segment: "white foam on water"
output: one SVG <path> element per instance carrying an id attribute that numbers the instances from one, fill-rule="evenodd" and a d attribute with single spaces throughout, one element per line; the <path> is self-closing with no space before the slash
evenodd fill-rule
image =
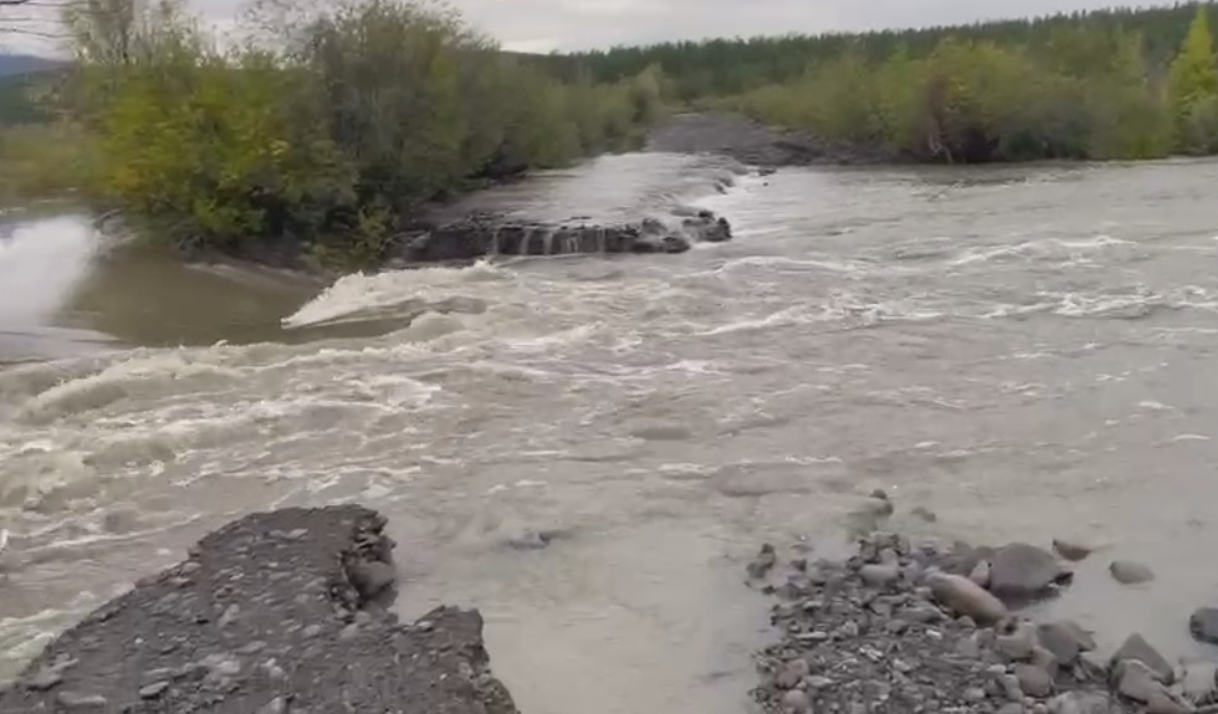
<path id="1" fill-rule="evenodd" d="M 101 409 L 115 402 L 136 395 L 144 397 L 181 392 L 185 388 L 204 389 L 208 386 L 239 380 L 243 375 L 240 371 L 214 364 L 193 360 L 189 351 L 180 351 L 138 353 L 118 360 L 97 373 L 68 380 L 36 395 L 18 408 L 18 419 L 29 422 L 43 423 L 86 412 Z"/>
<path id="2" fill-rule="evenodd" d="M 462 268 L 435 267 L 385 272 L 373 275 L 358 273 L 343 277 L 293 314 L 282 320 L 284 327 L 296 329 L 354 319 L 370 311 L 400 305 L 409 301 L 436 302 L 466 295 L 478 283 L 513 280 L 516 274 L 511 270 L 487 261 L 480 261 L 470 266 Z"/>
<path id="3" fill-rule="evenodd" d="M 1116 247 L 1135 245 L 1133 242 L 1115 238 L 1107 235 L 1100 235 L 1093 238 L 1074 240 L 1052 239 L 1041 239 L 987 248 L 968 248 L 958 257 L 949 261 L 948 266 L 960 267 L 1010 258 L 1052 259 L 1067 259 L 1073 257 L 1073 253 L 1079 251 L 1100 251 Z"/>
<path id="4" fill-rule="evenodd" d="M 0 239 L 0 281 L 4 294 L 0 302 L 0 330 L 29 327 L 43 323 L 55 314 L 71 296 L 72 290 L 86 275 L 98 245 L 98 240 L 88 221 L 79 216 L 63 216 L 18 225 L 9 237 Z"/>

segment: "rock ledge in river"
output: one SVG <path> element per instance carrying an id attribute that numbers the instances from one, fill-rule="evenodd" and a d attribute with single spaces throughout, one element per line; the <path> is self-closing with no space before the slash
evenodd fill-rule
<path id="1" fill-rule="evenodd" d="M 391 541 L 383 535 L 384 518 L 365 508 L 347 506 L 313 510 L 293 509 L 249 516 L 203 538 L 185 563 L 137 584 L 136 589 L 105 605 L 55 640 L 26 670 L 16 686 L 0 695 L 0 714 L 85 711 L 91 706 L 135 714 L 203 712 L 218 714 L 327 714 L 340 711 L 467 714 L 518 714 L 508 692 L 491 674 L 482 639 L 482 621 L 477 612 L 442 607 L 412 626 L 403 626 L 383 607 L 393 598 Z"/>

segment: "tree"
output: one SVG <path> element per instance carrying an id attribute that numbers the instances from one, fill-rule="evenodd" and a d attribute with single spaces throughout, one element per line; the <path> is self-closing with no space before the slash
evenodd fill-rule
<path id="1" fill-rule="evenodd" d="M 1215 63 L 1215 52 L 1206 6 L 1199 6 L 1196 15 L 1178 55 L 1171 66 L 1168 78 L 1168 99 L 1177 130 L 1179 149 L 1190 149 L 1189 143 L 1194 137 L 1190 136 L 1191 115 L 1197 107 L 1207 103 L 1210 99 L 1218 94 L 1218 67 Z"/>

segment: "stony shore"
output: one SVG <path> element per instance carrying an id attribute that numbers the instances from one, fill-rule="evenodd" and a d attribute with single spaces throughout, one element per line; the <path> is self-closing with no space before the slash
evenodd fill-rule
<path id="1" fill-rule="evenodd" d="M 316 510 L 287 510 L 247 517 L 203 538 L 182 564 L 141 582 L 127 594 L 98 609 L 49 645 L 15 682 L 0 687 L 0 713 L 83 712 L 142 714 L 338 714 L 345 712 L 420 714 L 518 714 L 507 690 L 490 674 L 479 613 L 444 607 L 407 626 L 384 608 L 394 597 L 393 543 L 383 535 L 384 519 L 372 511 L 352 505 Z"/>
<path id="2" fill-rule="evenodd" d="M 1087 547 L 1056 541 L 1051 550 L 1019 542 L 995 548 L 933 542 L 915 544 L 899 534 L 875 531 L 862 536 L 849 560 L 810 560 L 798 548 L 791 558 L 780 558 L 777 550 L 767 544 L 747 569 L 751 584 L 776 598 L 771 617 L 781 639 L 758 656 L 762 682 L 753 695 L 765 711 L 786 714 L 835 713 L 1086 714 L 1218 712 L 1214 662 L 1175 666 L 1138 633 L 1130 633 L 1115 653 L 1101 657 L 1092 634 L 1072 621 L 1035 622 L 1021 616 L 1019 608 L 1071 585 L 1070 563 L 1090 556 Z M 1115 561 L 1109 571 L 1120 584 L 1144 583 L 1154 575 L 1141 564 Z M 875 494 L 865 510 L 871 515 L 892 513 L 892 505 L 884 494 Z M 1194 633 L 1205 630 L 1209 617 L 1202 610 L 1193 619 Z"/>

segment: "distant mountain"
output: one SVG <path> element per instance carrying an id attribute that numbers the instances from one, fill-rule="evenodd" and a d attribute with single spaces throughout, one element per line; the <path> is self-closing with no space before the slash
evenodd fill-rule
<path id="1" fill-rule="evenodd" d="M 17 54 L 6 54 L 0 51 L 0 77 L 41 72 L 55 69 L 63 65 L 62 61 L 37 56 Z"/>

